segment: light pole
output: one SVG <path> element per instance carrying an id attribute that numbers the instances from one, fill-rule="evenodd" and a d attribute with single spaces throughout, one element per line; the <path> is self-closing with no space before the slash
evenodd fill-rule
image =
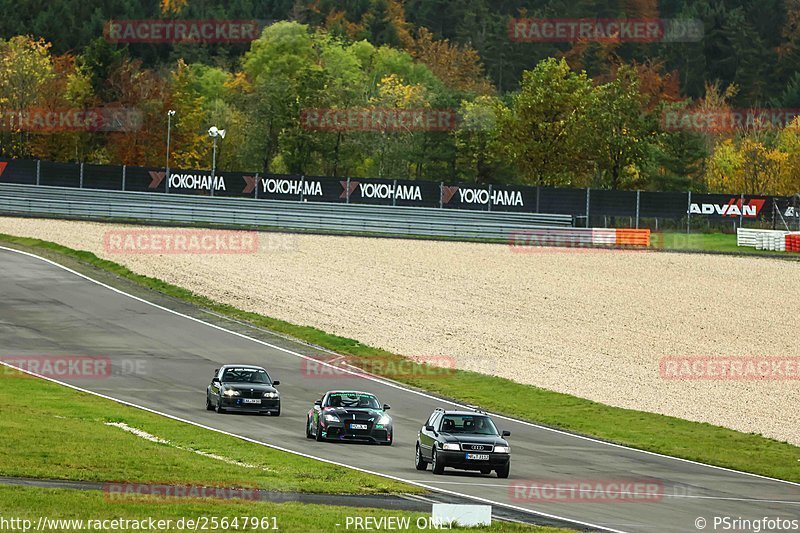
<path id="1" fill-rule="evenodd" d="M 208 131 L 209 136 L 213 138 L 212 165 L 211 188 L 211 196 L 214 195 L 215 173 L 216 152 L 217 142 L 217 138 L 219 137 L 224 139 L 226 132 L 223 128 L 223 130 L 218 129 L 216 126 L 212 126 Z"/>
<path id="2" fill-rule="evenodd" d="M 167 144 L 166 155 L 166 165 L 165 170 L 166 186 L 166 192 L 169 193 L 169 182 L 170 178 L 169 169 L 170 145 L 171 125 L 171 119 L 175 114 L 175 110 L 168 110 L 167 114 L 168 118 Z"/>

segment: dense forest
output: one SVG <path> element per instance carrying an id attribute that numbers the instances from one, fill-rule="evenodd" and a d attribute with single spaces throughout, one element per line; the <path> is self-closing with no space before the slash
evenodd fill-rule
<path id="1" fill-rule="evenodd" d="M 0 152 L 2 156 L 154 166 L 165 164 L 167 113 L 172 108 L 170 157 L 174 168 L 210 168 L 211 145 L 205 131 L 213 124 L 229 133 L 218 145 L 218 168 L 292 174 L 425 179 L 629 189 L 718 191 L 787 194 L 800 192 L 800 121 L 793 118 L 800 108 L 800 0 L 659 0 L 258 0 L 202 1 L 62 0 L 50 3 L 2 0 L 7 15 L 0 22 Z M 692 39 L 515 39 L 515 20 L 694 21 L 703 33 Z M 246 42 L 119 42 L 109 37 L 110 23 L 131 20 L 259 21 L 257 39 Z M 137 111 L 137 127 L 122 131 L 94 131 L 90 128 L 48 128 L 15 117 L 42 111 L 85 110 L 111 107 Z M 371 122 L 368 128 L 354 126 L 353 117 L 376 111 L 407 111 L 412 123 Z M 445 128 L 421 128 L 426 111 L 451 111 L 454 120 Z M 307 117 L 323 118 L 330 109 L 328 127 L 310 127 Z"/>

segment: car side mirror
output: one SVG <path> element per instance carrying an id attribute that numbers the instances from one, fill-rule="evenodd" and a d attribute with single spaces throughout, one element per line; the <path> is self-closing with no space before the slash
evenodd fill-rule
<path id="1" fill-rule="evenodd" d="M 391 409 L 391 406 L 388 404 L 384 404 L 383 406 L 383 410 L 387 410 Z"/>
<path id="2" fill-rule="evenodd" d="M 507 437 L 511 436 L 511 432 L 506 430 L 502 431 L 502 437 Z"/>
<path id="3" fill-rule="evenodd" d="M 217 377 L 213 377 L 211 382 L 217 384 L 221 383 L 220 382 L 220 379 Z"/>
<path id="4" fill-rule="evenodd" d="M 435 432 L 435 430 L 434 426 L 430 425 L 426 425 L 425 428 L 428 431 Z"/>
<path id="5" fill-rule="evenodd" d="M 277 386 L 280 385 L 280 381 L 278 380 L 274 380 L 272 383 L 273 386 Z"/>
<path id="6" fill-rule="evenodd" d="M 317 406 L 322 406 L 322 400 L 315 400 L 314 405 Z"/>

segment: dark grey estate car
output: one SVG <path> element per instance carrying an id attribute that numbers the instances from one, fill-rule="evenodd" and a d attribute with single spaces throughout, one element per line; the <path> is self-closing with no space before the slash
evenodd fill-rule
<path id="1" fill-rule="evenodd" d="M 418 470 L 425 470 L 430 462 L 434 474 L 441 474 L 446 467 L 464 470 L 475 470 L 488 475 L 493 469 L 499 478 L 508 478 L 510 469 L 510 446 L 504 438 L 511 435 L 509 431 L 499 432 L 490 417 L 481 412 L 461 411 L 446 411 L 442 409 L 436 409 L 419 431 L 415 453 L 415 465 Z"/>
<path id="2" fill-rule="evenodd" d="M 250 365 L 227 365 L 215 370 L 214 375 L 207 389 L 206 409 L 215 410 L 219 413 L 231 411 L 252 412 L 279 416 L 281 410 L 280 395 L 276 388 L 280 382 L 272 379 L 264 368 Z"/>

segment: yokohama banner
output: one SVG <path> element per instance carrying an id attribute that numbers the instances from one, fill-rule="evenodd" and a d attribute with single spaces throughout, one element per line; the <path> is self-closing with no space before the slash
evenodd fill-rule
<path id="1" fill-rule="evenodd" d="M 577 218 L 593 217 L 684 218 L 717 220 L 747 220 L 796 221 L 800 216 L 800 197 L 784 197 L 668 192 L 597 190 L 538 187 L 485 185 L 408 180 L 321 177 L 292 175 L 262 175 L 250 172 L 217 172 L 214 176 L 209 170 L 171 169 L 168 177 L 164 168 L 82 164 L 13 159 L 0 160 L 0 183 L 8 183 L 176 194 L 236 197 L 290 201 L 408 206 L 529 213 L 546 213 L 569 214 Z"/>

